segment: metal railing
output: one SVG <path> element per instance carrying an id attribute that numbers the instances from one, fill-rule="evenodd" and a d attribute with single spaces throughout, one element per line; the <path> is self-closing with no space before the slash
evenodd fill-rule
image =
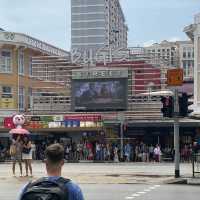
<path id="1" fill-rule="evenodd" d="M 192 165 L 193 173 L 193 177 L 195 177 L 195 174 L 200 174 L 200 152 L 198 153 L 194 153 L 192 156 Z"/>

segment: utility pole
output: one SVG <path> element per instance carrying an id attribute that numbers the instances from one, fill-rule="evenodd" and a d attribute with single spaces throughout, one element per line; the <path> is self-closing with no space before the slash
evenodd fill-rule
<path id="1" fill-rule="evenodd" d="M 124 135 L 123 130 L 124 118 L 124 114 L 122 113 L 118 113 L 118 119 L 120 123 L 120 147 L 121 151 L 120 152 L 120 156 L 121 160 L 123 160 L 123 156 L 124 142 Z"/>
<path id="2" fill-rule="evenodd" d="M 178 119 L 179 111 L 179 104 L 178 99 L 179 101 L 178 93 L 178 89 L 176 88 L 174 92 L 174 143 L 175 157 L 174 162 L 175 160 L 175 178 L 179 178 L 180 176 L 180 156 L 179 139 L 179 117 Z"/>
<path id="3" fill-rule="evenodd" d="M 178 68 L 176 69 L 171 69 L 167 71 L 167 85 L 175 87 L 174 92 L 174 129 L 174 144 L 175 156 L 174 160 L 175 166 L 175 178 L 181 177 L 180 176 L 180 157 L 179 140 L 179 103 L 178 88 L 175 86 L 182 86 L 183 82 L 183 69 Z"/>

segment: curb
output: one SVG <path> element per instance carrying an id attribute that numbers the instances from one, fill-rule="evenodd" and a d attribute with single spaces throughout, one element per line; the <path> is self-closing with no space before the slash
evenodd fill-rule
<path id="1" fill-rule="evenodd" d="M 187 184 L 190 185 L 200 185 L 200 178 L 191 178 L 187 179 Z"/>
<path id="2" fill-rule="evenodd" d="M 200 178 L 177 178 L 177 179 L 175 178 L 173 179 L 162 182 L 165 184 L 178 184 L 193 185 L 200 185 Z"/>
<path id="3" fill-rule="evenodd" d="M 185 178 L 176 178 L 172 179 L 169 180 L 163 182 L 166 184 L 187 184 L 187 179 Z"/>

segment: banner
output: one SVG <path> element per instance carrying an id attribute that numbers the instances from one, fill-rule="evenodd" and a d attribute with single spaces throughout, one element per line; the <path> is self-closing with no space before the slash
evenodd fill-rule
<path id="1" fill-rule="evenodd" d="M 0 108 L 3 109 L 11 109 L 15 108 L 14 101 L 14 99 L 12 98 L 1 98 L 0 103 Z"/>
<path id="2" fill-rule="evenodd" d="M 60 122 L 64 121 L 64 117 L 61 115 L 57 115 L 53 116 L 53 121 L 56 122 Z"/>

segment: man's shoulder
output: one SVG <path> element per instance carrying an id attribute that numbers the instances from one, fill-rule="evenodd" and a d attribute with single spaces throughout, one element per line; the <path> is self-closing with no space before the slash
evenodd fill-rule
<path id="1" fill-rule="evenodd" d="M 74 183 L 71 179 L 70 181 L 66 183 L 66 186 L 70 195 L 71 192 L 71 194 L 75 194 L 82 193 L 82 192 L 79 186 L 77 185 L 79 184 Z"/>
<path id="2" fill-rule="evenodd" d="M 72 180 L 68 179 L 66 179 L 66 181 L 65 185 L 69 195 L 69 200 L 82 200 L 84 199 L 83 196 L 81 189 L 78 185 L 79 184 L 74 183 Z M 59 179 L 59 177 L 51 177 L 47 178 L 50 180 L 54 180 L 54 181 Z"/>

